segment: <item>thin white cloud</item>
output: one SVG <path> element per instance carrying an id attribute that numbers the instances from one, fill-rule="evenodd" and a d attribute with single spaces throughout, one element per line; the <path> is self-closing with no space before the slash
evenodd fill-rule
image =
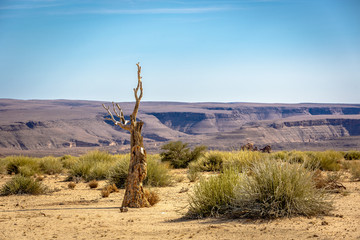
<path id="1" fill-rule="evenodd" d="M 19 10 L 32 9 L 47 8 L 52 7 L 56 7 L 60 5 L 61 4 L 19 4 L 15 5 L 11 5 L 5 6 L 0 7 L 0 10 Z"/>
<path id="2" fill-rule="evenodd" d="M 112 14 L 116 15 L 117 14 L 121 15 L 122 14 L 124 15 L 129 14 L 127 15 L 136 14 L 191 14 L 204 13 L 213 12 L 226 11 L 234 8 L 220 7 L 199 7 L 197 8 L 163 8 L 141 9 L 96 9 L 80 10 L 64 11 L 54 13 L 56 14 L 67 14 L 71 15 L 82 14 L 100 14 L 98 15 L 105 14 Z"/>

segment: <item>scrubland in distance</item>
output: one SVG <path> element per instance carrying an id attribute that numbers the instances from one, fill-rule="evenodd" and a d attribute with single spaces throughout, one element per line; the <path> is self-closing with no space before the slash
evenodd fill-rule
<path id="1" fill-rule="evenodd" d="M 325 185 L 317 189 L 314 174 L 316 170 L 336 172 L 342 168 L 349 171 L 354 181 L 360 181 L 360 166 L 359 162 L 343 160 L 346 155 L 349 160 L 357 159 L 357 151 L 345 152 L 328 151 L 318 152 L 283 151 L 268 154 L 259 152 L 243 151 L 224 152 L 217 151 L 208 151 L 191 160 L 185 159 L 186 165 L 188 164 L 188 177 L 191 182 L 200 180 L 189 199 L 189 217 L 202 217 L 224 215 L 232 217 L 249 218 L 271 218 L 298 215 L 310 216 L 326 213 L 331 209 L 331 203 L 327 201 L 325 191 L 329 192 L 329 184 L 336 184 L 335 175 L 325 174 Z M 126 180 L 130 158 L 129 154 L 115 155 L 100 151 L 92 151 L 79 157 L 75 157 L 68 155 L 58 158 L 54 157 L 34 158 L 23 156 L 11 156 L 0 159 L 0 173 L 15 174 L 14 178 L 3 186 L 1 192 L 3 194 L 39 194 L 47 190 L 44 186 L 28 176 L 38 176 L 42 174 L 54 174 L 63 173 L 69 175 L 69 180 L 77 181 L 107 180 L 110 185 L 115 184 L 118 188 L 123 188 Z M 163 187 L 173 184 L 173 179 L 169 172 L 169 168 L 172 164 L 172 159 L 161 163 L 161 154 L 147 155 L 148 165 L 148 174 L 143 184 L 154 187 Z M 201 172 L 215 171 L 216 175 L 206 179 L 201 177 Z M 149 192 L 149 197 L 154 204 L 160 199 L 156 192 Z"/>
<path id="2" fill-rule="evenodd" d="M 1 195 L 27 194 L 36 195 L 46 193 L 47 189 L 46 185 L 45 187 L 41 182 L 36 181 L 32 178 L 27 176 L 20 175 L 16 175 L 1 188 Z"/>

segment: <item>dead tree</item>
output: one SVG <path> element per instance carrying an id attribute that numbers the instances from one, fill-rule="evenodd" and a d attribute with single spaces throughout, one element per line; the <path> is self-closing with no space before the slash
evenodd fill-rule
<path id="1" fill-rule="evenodd" d="M 131 135 L 131 155 L 128 174 L 125 186 L 125 195 L 122 203 L 122 207 L 127 207 L 138 208 L 151 206 L 145 196 L 143 186 L 143 181 L 147 174 L 147 165 L 146 152 L 143 143 L 143 137 L 141 136 L 141 132 L 144 122 L 136 120 L 140 102 L 143 94 L 141 71 L 141 66 L 137 62 L 137 68 L 138 82 L 137 87 L 133 89 L 136 101 L 133 112 L 130 116 L 130 121 L 125 120 L 123 112 L 119 104 L 113 102 L 113 113 L 119 118 L 119 122 L 115 118 L 109 107 L 103 106 L 111 117 L 106 119 L 113 121 L 115 125 L 119 126 L 123 129 L 129 131 Z"/>

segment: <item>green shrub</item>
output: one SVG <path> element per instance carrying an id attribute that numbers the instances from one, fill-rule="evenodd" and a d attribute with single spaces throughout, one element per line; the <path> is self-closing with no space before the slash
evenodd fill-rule
<path id="1" fill-rule="evenodd" d="M 332 171 L 336 171 L 340 170 L 341 166 L 340 163 L 343 158 L 343 155 L 339 152 L 338 152 L 330 150 L 329 151 L 319 152 L 311 152 L 307 155 L 313 159 L 312 161 L 317 162 L 319 163 L 319 167 L 321 170 Z"/>
<path id="2" fill-rule="evenodd" d="M 0 161 L 0 174 L 4 174 L 8 171 L 6 169 L 7 161 L 4 159 L 6 158 L 1 158 Z"/>
<path id="3" fill-rule="evenodd" d="M 2 187 L 1 192 L 2 195 L 26 194 L 31 194 L 36 195 L 46 193 L 47 189 L 42 183 L 34 180 L 33 178 L 27 177 L 20 175 L 16 175 Z"/>
<path id="4" fill-rule="evenodd" d="M 354 181 L 360 181 L 360 163 L 352 163 L 350 167 L 351 179 Z"/>
<path id="5" fill-rule="evenodd" d="M 21 174 L 25 176 L 31 176 L 33 175 L 41 172 L 40 170 L 39 161 L 36 159 L 24 156 L 10 156 L 5 158 L 6 164 L 7 162 L 6 170 L 8 174 Z"/>
<path id="6" fill-rule="evenodd" d="M 81 178 L 86 179 L 90 176 L 90 172 L 92 165 L 91 163 L 84 161 L 78 161 L 77 163 L 72 166 L 69 170 L 68 174 L 68 178 L 69 180 L 73 180 L 75 178 Z"/>
<path id="7" fill-rule="evenodd" d="M 170 174 L 169 176 L 169 171 L 166 165 L 160 162 L 158 155 L 147 155 L 147 175 L 143 183 L 150 186 L 157 187 L 161 187 L 168 186 L 172 184 L 172 180 Z M 119 188 L 124 188 L 126 181 L 128 173 L 130 158 L 129 154 L 125 156 L 127 157 L 124 157 L 118 161 L 116 166 L 112 169 L 110 171 L 108 178 L 110 184 L 115 184 Z"/>
<path id="8" fill-rule="evenodd" d="M 63 170 L 63 165 L 59 159 L 52 157 L 45 157 L 40 160 L 40 168 L 43 173 L 52 175 L 53 174 L 57 174 L 62 172 Z"/>
<path id="9" fill-rule="evenodd" d="M 200 180 L 199 184 L 194 187 L 194 190 L 189 199 L 189 211 L 187 216 L 192 217 L 199 217 L 214 216 L 221 214 L 235 218 L 272 218 L 288 216 L 301 215 L 309 216 L 328 213 L 332 206 L 323 191 L 316 188 L 312 177 L 313 173 L 305 168 L 300 164 L 271 160 L 265 160 L 261 161 L 256 161 L 241 173 L 237 171 L 229 169 L 225 169 L 220 175 Z"/>
<path id="10" fill-rule="evenodd" d="M 268 158 L 268 155 L 264 153 L 252 151 L 236 151 L 230 152 L 214 151 L 206 152 L 206 153 L 196 161 L 192 162 L 189 166 L 189 170 L 190 169 L 196 168 L 196 171 L 222 171 L 225 169 L 236 169 L 240 172 L 250 164 L 264 158 Z"/>
<path id="11" fill-rule="evenodd" d="M 119 188 L 124 188 L 125 186 L 126 181 L 128 173 L 129 166 L 130 160 L 130 155 L 127 155 L 127 157 L 124 157 L 118 161 L 116 165 L 111 169 L 110 168 L 108 179 L 110 184 L 114 184 Z"/>
<path id="12" fill-rule="evenodd" d="M 315 188 L 313 180 L 312 173 L 299 164 L 292 164 L 285 162 L 266 160 L 253 165 L 249 169 L 249 174 L 242 174 L 242 178 L 236 186 L 234 192 L 234 196 L 230 213 L 232 217 L 271 218 L 299 215 L 309 216 L 327 213 L 331 207 L 331 203 L 327 201 L 326 196 L 323 192 Z"/>
<path id="13" fill-rule="evenodd" d="M 344 158 L 347 160 L 356 160 L 360 159 L 360 151 L 349 151 L 345 153 Z"/>
<path id="14" fill-rule="evenodd" d="M 198 180 L 200 177 L 200 169 L 197 164 L 191 163 L 189 166 L 187 173 L 187 178 L 188 178 L 190 182 L 194 182 Z"/>
<path id="15" fill-rule="evenodd" d="M 74 157 L 70 155 L 65 155 L 61 157 L 60 160 L 64 168 L 69 169 L 71 169 L 79 160 L 79 158 L 78 157 Z"/>
<path id="16" fill-rule="evenodd" d="M 235 151 L 237 152 L 233 152 L 223 153 L 224 160 L 223 165 L 223 169 L 235 169 L 240 172 L 241 172 L 245 169 L 250 165 L 258 161 L 262 161 L 262 159 L 266 159 L 269 157 L 269 153 L 263 153 L 256 151 Z"/>
<path id="17" fill-rule="evenodd" d="M 147 185 L 155 187 L 161 187 L 170 186 L 172 183 L 172 178 L 169 172 L 168 168 L 165 164 L 161 163 L 160 158 L 158 155 L 147 155 L 147 175 L 144 181 L 144 184 Z"/>
<path id="18" fill-rule="evenodd" d="M 171 165 L 175 168 L 186 168 L 190 162 L 197 160 L 199 157 L 203 155 L 207 148 L 206 146 L 198 146 L 194 148 L 195 149 L 191 151 L 187 143 L 183 143 L 180 141 L 176 141 L 178 142 L 169 142 L 169 143 L 162 146 L 162 150 L 165 150 L 160 154 L 162 162 L 170 162 Z"/>
<path id="19" fill-rule="evenodd" d="M 201 169 L 205 171 L 221 171 L 223 166 L 224 159 L 223 155 L 219 152 L 209 152 L 211 153 L 207 154 L 201 162 Z"/>
<path id="20" fill-rule="evenodd" d="M 275 152 L 271 153 L 271 159 L 280 160 L 285 160 L 287 158 L 288 154 L 288 152 L 286 151 L 277 151 L 279 152 Z"/>
<path id="21" fill-rule="evenodd" d="M 231 201 L 234 197 L 234 186 L 238 183 L 239 177 L 236 171 L 229 170 L 225 170 L 223 173 L 217 176 L 213 176 L 207 179 L 201 179 L 199 183 L 194 186 L 193 194 L 189 195 L 189 210 L 187 216 L 192 218 L 197 217 L 201 217 L 216 216 L 224 213 L 229 210 L 230 205 Z"/>
<path id="22" fill-rule="evenodd" d="M 287 161 L 291 163 L 303 163 L 307 160 L 308 156 L 305 152 L 298 151 L 294 150 L 294 151 L 289 152 L 286 158 L 284 159 Z"/>
<path id="23" fill-rule="evenodd" d="M 81 159 L 87 162 L 113 162 L 117 159 L 115 157 L 107 152 L 96 150 L 89 152 L 81 157 Z"/>
<path id="24" fill-rule="evenodd" d="M 82 178 L 87 181 L 95 180 L 99 180 L 106 179 L 108 176 L 110 171 L 116 164 L 117 158 L 108 153 L 95 150 L 97 151 L 92 151 L 80 157 L 78 161 L 77 161 L 72 165 L 70 165 L 69 174 L 69 179 L 78 178 Z"/>

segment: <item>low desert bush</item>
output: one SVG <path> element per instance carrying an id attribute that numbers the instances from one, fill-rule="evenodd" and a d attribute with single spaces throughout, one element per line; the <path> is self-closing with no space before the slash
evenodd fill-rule
<path id="1" fill-rule="evenodd" d="M 340 170 L 341 166 L 341 161 L 343 158 L 343 154 L 339 152 L 330 150 L 322 152 L 308 152 L 308 156 L 313 159 L 311 160 L 319 163 L 319 167 L 321 170 L 330 171 L 336 171 Z"/>
<path id="2" fill-rule="evenodd" d="M 69 175 L 68 179 L 78 178 L 80 177 L 87 181 L 96 180 L 101 180 L 107 178 L 111 169 L 116 165 L 117 158 L 106 152 L 103 152 L 95 150 L 97 151 L 92 151 L 80 157 L 78 161 L 71 165 L 68 173 Z"/>
<path id="3" fill-rule="evenodd" d="M 33 178 L 20 175 L 16 175 L 2 187 L 1 192 L 2 195 L 26 194 L 37 195 L 46 193 L 47 189 L 47 187 L 45 186 L 40 182 L 34 180 Z"/>
<path id="4" fill-rule="evenodd" d="M 172 178 L 170 174 L 169 175 L 169 170 L 166 164 L 161 163 L 160 159 L 158 155 L 147 155 L 147 175 L 144 181 L 144 184 L 147 185 L 155 187 L 161 187 L 170 186 L 172 183 Z"/>
<path id="5" fill-rule="evenodd" d="M 225 170 L 221 175 L 213 176 L 207 179 L 203 178 L 196 186 L 195 184 L 193 192 L 189 197 L 189 210 L 187 216 L 192 218 L 201 217 L 216 216 L 224 213 L 229 210 L 230 205 L 231 201 L 234 197 L 234 186 L 238 183 L 239 176 L 236 171 L 229 170 Z"/>
<path id="6" fill-rule="evenodd" d="M 256 151 L 236 151 L 234 152 L 227 152 L 223 153 L 224 160 L 223 165 L 223 169 L 235 169 L 240 172 L 241 172 L 245 169 L 252 164 L 253 164 L 258 161 L 262 161 L 263 159 L 267 159 L 269 156 L 269 154 Z"/>
<path id="7" fill-rule="evenodd" d="M 360 151 L 349 151 L 345 153 L 344 158 L 346 160 L 356 160 L 360 159 Z"/>
<path id="8" fill-rule="evenodd" d="M 160 153 L 161 159 L 161 161 L 165 162 L 169 162 L 172 167 L 177 168 L 186 168 L 190 162 L 195 161 L 201 156 L 203 155 L 207 148 L 206 146 L 198 146 L 196 147 L 192 150 L 189 148 L 187 143 L 184 143 L 180 141 L 176 141 L 178 142 L 170 142 L 162 147 L 163 152 Z"/>
<path id="9" fill-rule="evenodd" d="M 168 168 L 166 164 L 160 162 L 158 155 L 147 155 L 147 175 L 144 180 L 144 184 L 149 186 L 160 187 L 168 186 L 172 184 L 172 178 L 169 172 Z M 124 188 L 128 173 L 129 164 L 131 156 L 127 155 L 120 160 L 119 160 L 114 168 L 110 170 L 108 178 L 110 184 L 115 184 L 119 188 Z"/>
<path id="10" fill-rule="evenodd" d="M 116 165 L 111 169 L 110 169 L 109 173 L 108 180 L 110 184 L 114 184 L 119 188 L 124 188 L 125 186 L 126 180 L 128 173 L 129 164 L 130 160 L 130 156 L 128 155 L 125 157 L 124 157 L 118 161 Z"/>
<path id="11" fill-rule="evenodd" d="M 110 193 L 107 189 L 103 189 L 101 192 L 101 196 L 104 198 L 109 197 Z"/>
<path id="12" fill-rule="evenodd" d="M 271 159 L 280 160 L 285 160 L 287 158 L 288 154 L 288 152 L 286 151 L 277 151 L 279 152 L 275 152 L 271 153 L 270 159 L 271 157 Z"/>
<path id="13" fill-rule="evenodd" d="M 190 164 L 187 172 L 187 178 L 188 178 L 190 182 L 194 182 L 198 180 L 200 177 L 200 168 L 195 164 Z"/>
<path id="14" fill-rule="evenodd" d="M 230 217 L 237 218 L 272 218 L 288 216 L 301 215 L 309 216 L 327 213 L 331 208 L 331 202 L 328 201 L 326 195 L 323 191 L 316 188 L 312 177 L 313 173 L 305 168 L 300 164 L 266 159 L 262 161 L 256 161 L 240 173 L 236 170 L 227 169 L 220 175 L 207 179 L 203 179 L 194 188 L 193 194 L 190 196 L 188 217 L 198 217 L 215 216 L 219 214 L 225 214 Z"/>
<path id="15" fill-rule="evenodd" d="M 354 181 L 360 181 L 360 163 L 352 163 L 350 167 L 351 179 Z"/>
<path id="16" fill-rule="evenodd" d="M 160 198 L 157 192 L 146 189 L 145 188 L 144 193 L 145 197 L 148 201 L 151 206 L 152 206 L 159 202 L 160 200 Z"/>
<path id="17" fill-rule="evenodd" d="M 22 156 L 10 156 L 5 158 L 6 164 L 7 164 L 6 169 L 7 173 L 10 174 L 20 174 L 24 176 L 32 176 L 41 172 L 40 169 L 39 161 L 36 159 L 30 157 Z"/>
<path id="18" fill-rule="evenodd" d="M 333 193 L 342 193 L 346 188 L 340 181 L 341 174 L 338 172 L 324 172 L 318 169 L 313 174 L 313 179 L 316 188 L 325 190 L 326 192 Z"/>
<path id="19" fill-rule="evenodd" d="M 98 181 L 94 180 L 93 180 L 89 182 L 88 186 L 93 189 L 98 187 Z"/>
<path id="20" fill-rule="evenodd" d="M 195 162 L 193 162 L 189 165 L 189 169 L 194 168 L 201 171 L 222 171 L 225 169 L 237 169 L 238 171 L 242 171 L 242 169 L 248 166 L 252 163 L 264 158 L 268 158 L 268 155 L 260 152 L 252 151 L 234 151 L 230 152 L 216 151 L 207 152 Z"/>
<path id="21" fill-rule="evenodd" d="M 61 157 L 60 160 L 63 166 L 63 168 L 70 169 L 78 162 L 79 158 L 77 157 L 76 157 L 69 155 L 65 155 Z"/>
<path id="22" fill-rule="evenodd" d="M 201 162 L 201 169 L 204 171 L 221 171 L 223 166 L 224 158 L 223 154 L 220 152 L 210 152 L 210 153 L 203 157 L 202 161 Z"/>
<path id="23" fill-rule="evenodd" d="M 76 183 L 75 182 L 72 182 L 68 183 L 68 188 L 70 189 L 74 189 L 76 187 Z"/>
<path id="24" fill-rule="evenodd" d="M 290 163 L 303 163 L 308 160 L 308 156 L 305 152 L 293 150 L 293 151 L 288 152 L 287 156 L 283 159 Z"/>
<path id="25" fill-rule="evenodd" d="M 51 175 L 61 173 L 63 170 L 63 166 L 62 162 L 58 159 L 53 157 L 45 157 L 40 160 L 40 168 L 43 173 Z"/>
<path id="26" fill-rule="evenodd" d="M 311 172 L 299 164 L 292 164 L 285 162 L 266 160 L 252 165 L 249 169 L 248 174 L 243 173 L 241 179 L 235 187 L 231 210 L 229 214 L 234 217 L 267 218 L 273 218 L 298 215 L 310 216 L 314 215 L 327 213 L 331 209 L 331 204 L 327 199 L 323 191 L 316 189 L 313 180 Z"/>
<path id="27" fill-rule="evenodd" d="M 119 192 L 119 191 L 116 185 L 114 184 L 109 184 L 107 185 L 103 188 L 101 192 L 101 196 L 104 198 L 109 196 L 111 193 L 115 192 Z"/>
<path id="28" fill-rule="evenodd" d="M 5 158 L 0 158 L 0 174 L 5 174 L 6 172 L 6 166 L 7 164 Z"/>

